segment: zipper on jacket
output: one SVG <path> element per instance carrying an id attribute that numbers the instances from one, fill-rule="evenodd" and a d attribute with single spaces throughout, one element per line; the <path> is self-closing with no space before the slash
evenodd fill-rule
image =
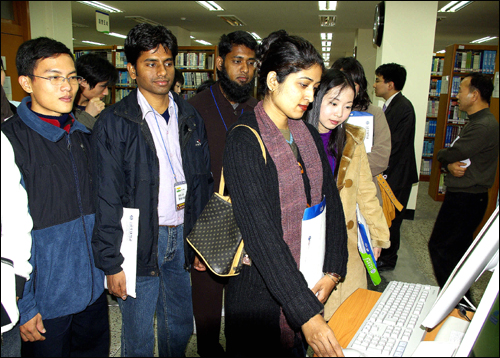
<path id="1" fill-rule="evenodd" d="M 88 235 L 85 222 L 83 210 L 83 206 L 81 197 L 80 186 L 78 175 L 77 167 L 75 161 L 75 159 L 71 150 L 71 145 L 70 136 L 68 132 L 67 137 L 67 148 L 68 148 L 72 164 L 74 176 L 76 184 L 77 196 L 78 200 L 78 204 L 83 226 L 83 229 L 85 237 L 85 245 L 87 249 L 90 267 L 91 285 L 91 295 L 89 303 L 92 302 L 92 298 L 94 297 L 94 293 L 93 289 L 94 279 L 92 263 L 91 254 L 88 247 Z"/>

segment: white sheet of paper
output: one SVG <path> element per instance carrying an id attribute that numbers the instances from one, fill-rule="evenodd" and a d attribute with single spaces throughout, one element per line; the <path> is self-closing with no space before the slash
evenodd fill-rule
<path id="1" fill-rule="evenodd" d="M 126 277 L 126 283 L 127 295 L 136 298 L 136 281 L 137 259 L 138 228 L 139 218 L 139 209 L 135 208 L 123 208 L 123 215 L 121 221 L 123 232 L 123 236 L 120 251 L 124 258 L 124 262 L 121 264 Z M 107 281 L 105 276 L 104 285 L 107 290 Z"/>
<path id="2" fill-rule="evenodd" d="M 306 280 L 311 290 L 323 276 L 323 268 L 325 252 L 326 228 L 326 199 L 324 198 L 322 202 L 312 207 L 305 210 L 302 222 L 301 241 L 300 264 L 300 269 Z"/>
<path id="3" fill-rule="evenodd" d="M 374 119 L 373 115 L 367 112 L 353 111 L 348 118 L 347 123 L 361 127 L 365 129 L 366 133 L 364 141 L 366 152 L 370 154 L 373 143 L 373 125 Z"/>

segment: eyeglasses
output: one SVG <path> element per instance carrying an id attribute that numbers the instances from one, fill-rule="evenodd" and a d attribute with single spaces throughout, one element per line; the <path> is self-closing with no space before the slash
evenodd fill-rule
<path id="1" fill-rule="evenodd" d="M 35 77 L 44 79 L 49 80 L 51 84 L 55 86 L 59 86 L 63 84 L 65 80 L 71 85 L 78 85 L 83 78 L 84 77 L 78 76 L 71 76 L 69 77 L 59 76 L 41 77 L 43 76 L 30 75 L 30 77 Z"/>

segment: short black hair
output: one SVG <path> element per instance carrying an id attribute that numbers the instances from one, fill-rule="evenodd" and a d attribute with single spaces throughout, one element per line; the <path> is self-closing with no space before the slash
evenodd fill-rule
<path id="1" fill-rule="evenodd" d="M 359 91 L 358 95 L 354 98 L 353 108 L 359 108 L 363 111 L 368 110 L 367 109 L 371 102 L 367 90 L 368 86 L 364 70 L 360 62 L 353 57 L 344 57 L 339 59 L 335 61 L 331 68 L 332 69 L 341 70 L 349 76 L 350 76 L 354 83 L 359 85 Z"/>
<path id="2" fill-rule="evenodd" d="M 471 77 L 470 81 L 469 90 L 471 92 L 475 90 L 479 92 L 481 98 L 489 104 L 490 102 L 494 86 L 492 82 L 492 78 L 483 74 L 479 73 L 471 73 L 464 78 Z"/>
<path id="3" fill-rule="evenodd" d="M 277 74 L 276 78 L 279 84 L 283 83 L 289 74 L 298 72 L 302 70 L 308 69 L 317 64 L 324 72 L 324 63 L 322 58 L 318 52 L 311 43 L 302 37 L 290 35 L 284 30 L 280 30 L 270 34 L 267 38 L 263 39 L 258 48 L 258 56 L 260 60 L 258 81 L 259 85 L 259 94 L 266 95 L 268 91 L 267 82 L 267 76 L 269 72 L 273 71 Z"/>
<path id="4" fill-rule="evenodd" d="M 222 35 L 219 42 L 218 47 L 218 55 L 224 59 L 226 55 L 232 51 L 232 47 L 236 45 L 243 45 L 251 50 L 255 51 L 258 45 L 256 40 L 248 32 L 239 30 L 231 33 Z"/>
<path id="5" fill-rule="evenodd" d="M 74 62 L 74 58 L 72 53 L 68 47 L 62 43 L 53 39 L 45 37 L 39 37 L 27 41 L 20 45 L 16 55 L 16 65 L 18 76 L 29 76 L 34 74 L 34 70 L 37 65 L 38 61 L 48 58 L 56 57 L 62 54 L 68 54 Z"/>
<path id="6" fill-rule="evenodd" d="M 383 76 L 385 84 L 392 81 L 396 90 L 401 91 L 405 84 L 407 74 L 406 69 L 402 66 L 398 64 L 394 63 L 387 63 L 389 64 L 384 64 L 378 67 L 374 73 L 378 76 Z"/>
<path id="7" fill-rule="evenodd" d="M 180 70 L 176 68 L 175 71 L 174 84 L 178 82 L 182 84 L 181 85 L 182 87 L 184 84 L 184 78 L 183 74 Z"/>
<path id="8" fill-rule="evenodd" d="M 157 48 L 161 45 L 167 50 L 170 50 L 175 61 L 178 51 L 177 39 L 170 30 L 161 25 L 155 26 L 146 23 L 142 23 L 135 26 L 130 30 L 124 43 L 124 48 L 127 61 L 135 67 L 138 59 L 142 53 Z"/>
<path id="9" fill-rule="evenodd" d="M 77 73 L 77 75 L 82 77 L 89 85 L 90 89 L 93 89 L 99 82 L 106 82 L 106 86 L 113 86 L 118 80 L 119 75 L 117 69 L 105 58 L 97 54 L 90 53 L 80 56 L 75 62 Z"/>

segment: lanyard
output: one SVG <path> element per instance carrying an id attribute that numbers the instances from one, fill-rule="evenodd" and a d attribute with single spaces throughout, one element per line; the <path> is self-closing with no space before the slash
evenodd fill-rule
<path id="1" fill-rule="evenodd" d="M 225 122 L 218 106 L 217 102 L 215 98 L 212 90 L 212 86 L 210 86 L 210 89 L 215 103 L 218 110 L 219 114 L 226 129 L 226 131 L 228 130 L 227 126 Z M 243 114 L 244 109 L 242 108 L 241 114 L 239 115 Z"/>
<path id="2" fill-rule="evenodd" d="M 158 128 L 159 133 L 163 143 L 164 148 L 166 152 L 172 172 L 173 173 L 175 182 L 177 183 L 177 181 L 175 173 L 170 159 L 168 151 L 165 144 L 164 139 L 161 132 L 157 118 L 154 110 L 150 104 L 151 109 L 153 112 Z"/>

